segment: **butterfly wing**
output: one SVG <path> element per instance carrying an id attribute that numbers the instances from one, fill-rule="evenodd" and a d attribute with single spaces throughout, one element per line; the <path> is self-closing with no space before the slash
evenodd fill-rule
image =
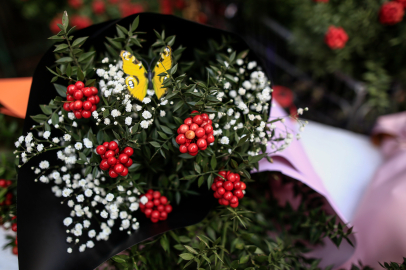
<path id="1" fill-rule="evenodd" d="M 172 68 L 173 62 L 172 54 L 172 50 L 170 46 L 167 46 L 161 54 L 160 58 L 156 64 L 153 71 L 153 75 L 154 75 L 152 79 L 154 90 L 159 100 L 166 91 L 166 88 L 162 87 L 162 84 L 166 77 L 158 76 L 160 74 L 166 72 Z"/>
<path id="2" fill-rule="evenodd" d="M 147 74 L 146 70 L 142 64 L 142 62 L 137 60 L 130 52 L 122 50 L 120 54 L 123 62 L 123 71 L 128 75 L 125 80 L 128 89 L 131 95 L 138 100 L 142 101 L 146 95 L 148 86 L 148 79 L 146 75 Z"/>

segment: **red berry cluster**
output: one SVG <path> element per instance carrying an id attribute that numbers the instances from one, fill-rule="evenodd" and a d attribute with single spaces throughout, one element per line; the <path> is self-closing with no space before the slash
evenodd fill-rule
<path id="1" fill-rule="evenodd" d="M 196 115 L 192 117 L 189 117 L 184 120 L 184 124 L 180 125 L 177 131 L 179 135 L 176 137 L 176 141 L 179 146 L 179 151 L 182 153 L 188 153 L 193 156 L 197 155 L 199 150 L 205 150 L 208 144 L 212 143 L 215 139 L 213 135 L 213 129 L 212 122 L 206 113 L 202 113 L 201 115 Z M 192 111 L 192 113 L 199 113 L 196 111 Z"/>
<path id="2" fill-rule="evenodd" d="M 164 196 L 161 196 L 161 193 L 158 191 L 154 191 L 152 189 L 148 190 L 146 194 L 140 196 L 141 199 L 144 195 L 148 200 L 148 202 L 144 204 L 143 203 L 139 203 L 140 209 L 144 214 L 145 212 L 146 217 L 151 219 L 151 221 L 155 223 L 159 221 L 160 220 L 166 220 L 169 213 L 172 212 L 172 207 L 169 203 L 168 199 Z"/>
<path id="3" fill-rule="evenodd" d="M 222 177 L 217 176 L 214 180 L 214 182 L 211 187 L 214 192 L 214 197 L 218 200 L 221 205 L 227 206 L 229 205 L 234 208 L 238 207 L 240 198 L 241 200 L 244 196 L 243 190 L 247 189 L 246 188 L 246 184 L 240 181 L 240 175 L 236 173 L 233 173 L 229 171 L 220 171 L 219 173 Z M 226 180 L 222 179 L 223 176 Z"/>
<path id="4" fill-rule="evenodd" d="M 74 84 L 68 86 L 66 94 L 67 96 L 67 102 L 63 104 L 64 111 L 72 111 L 75 115 L 76 119 L 85 118 L 91 118 L 91 113 L 97 109 L 96 105 L 101 101 L 98 95 L 98 91 L 96 87 L 85 87 L 84 82 L 79 81 Z"/>
<path id="5" fill-rule="evenodd" d="M 120 175 L 125 177 L 128 173 L 128 168 L 133 164 L 133 160 L 130 157 L 133 155 L 134 151 L 131 147 L 126 147 L 120 152 L 118 145 L 114 140 L 110 142 L 105 142 L 101 145 L 97 146 L 96 150 L 97 154 L 101 155 L 102 160 L 100 164 L 100 168 L 105 171 L 109 169 L 109 177 L 115 178 Z"/>
<path id="6" fill-rule="evenodd" d="M 6 205 L 4 206 L 10 206 L 12 203 L 13 194 L 11 192 L 7 192 L 9 193 L 6 193 L 5 198 L 6 199 L 1 202 L 0 201 L 0 206 Z M 5 188 L 9 187 L 12 183 L 10 180 L 0 179 L 0 191 L 1 189 L 1 188 Z"/>

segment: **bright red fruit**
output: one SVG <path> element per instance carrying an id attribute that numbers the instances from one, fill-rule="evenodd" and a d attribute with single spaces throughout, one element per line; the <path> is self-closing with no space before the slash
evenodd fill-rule
<path id="1" fill-rule="evenodd" d="M 134 151 L 131 147 L 128 147 L 124 148 L 124 149 L 123 153 L 130 157 L 131 156 L 133 155 Z"/>

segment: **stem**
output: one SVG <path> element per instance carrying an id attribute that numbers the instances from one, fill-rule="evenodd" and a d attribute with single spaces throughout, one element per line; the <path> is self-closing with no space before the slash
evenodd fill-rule
<path id="1" fill-rule="evenodd" d="M 224 249 L 225 247 L 227 231 L 229 224 L 229 222 L 226 222 L 224 225 L 222 233 L 222 238 L 221 245 Z M 224 261 L 224 250 L 222 249 L 220 254 L 221 260 L 221 261 Z M 221 262 L 220 268 L 219 268 L 220 270 L 223 264 L 223 262 Z"/>
<path id="2" fill-rule="evenodd" d="M 64 36 L 67 42 L 70 52 L 71 56 L 74 61 L 76 66 L 82 70 L 82 69 L 79 63 L 78 62 L 76 57 L 74 56 L 73 49 L 69 40 L 69 38 L 66 32 L 65 31 L 65 35 Z"/>

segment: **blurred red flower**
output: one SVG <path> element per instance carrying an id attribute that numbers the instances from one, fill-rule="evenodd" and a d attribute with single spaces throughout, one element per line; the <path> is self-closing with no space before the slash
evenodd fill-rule
<path id="1" fill-rule="evenodd" d="M 96 0 L 92 2 L 92 9 L 95 14 L 101 14 L 105 12 L 105 3 L 101 0 Z"/>
<path id="2" fill-rule="evenodd" d="M 273 98 L 277 101 L 280 106 L 284 108 L 288 108 L 292 106 L 293 104 L 294 96 L 292 90 L 284 86 L 276 85 L 275 85 L 272 87 L 273 91 L 273 95 L 272 93 Z"/>
<path id="3" fill-rule="evenodd" d="M 119 2 L 121 0 L 109 0 L 110 5 L 111 4 L 115 4 Z"/>
<path id="4" fill-rule="evenodd" d="M 137 13 L 143 12 L 144 10 L 143 6 L 141 4 L 137 4 L 125 2 L 124 2 L 120 4 L 119 9 L 122 17 L 126 17 L 131 15 Z"/>
<path id="5" fill-rule="evenodd" d="M 337 49 L 341 49 L 345 47 L 346 43 L 348 40 L 348 36 L 344 29 L 342 27 L 338 27 L 330 26 L 328 30 L 325 35 L 325 42 L 330 48 L 334 50 Z"/>
<path id="6" fill-rule="evenodd" d="M 173 12 L 172 5 L 170 1 L 171 0 L 160 0 L 160 12 L 163 14 L 172 14 Z"/>
<path id="7" fill-rule="evenodd" d="M 68 0 L 68 5 L 74 9 L 76 9 L 80 8 L 83 4 L 83 0 Z"/>
<path id="8" fill-rule="evenodd" d="M 403 5 L 399 2 L 387 2 L 382 5 L 379 14 L 379 19 L 382 24 L 389 25 L 393 25 L 398 23 L 403 20 L 404 12 Z"/>
<path id="9" fill-rule="evenodd" d="M 404 9 L 405 7 L 406 9 L 406 0 L 394 0 L 397 2 L 402 4 Z"/>
<path id="10" fill-rule="evenodd" d="M 62 20 L 60 15 L 58 15 L 53 19 L 51 20 L 53 21 L 51 21 L 49 26 L 52 33 L 57 34 L 60 30 L 60 28 L 56 25 L 58 24 L 62 24 Z"/>
<path id="11" fill-rule="evenodd" d="M 182 10 L 184 9 L 186 5 L 184 0 L 175 0 L 175 3 L 174 4 L 177 9 Z"/>
<path id="12" fill-rule="evenodd" d="M 328 0 L 312 0 L 315 2 L 327 3 L 330 1 Z"/>
<path id="13" fill-rule="evenodd" d="M 70 24 L 73 26 L 76 26 L 76 29 L 81 29 L 89 26 L 93 23 L 92 22 L 90 18 L 86 16 L 75 15 L 73 16 L 72 16 L 70 20 Z"/>

